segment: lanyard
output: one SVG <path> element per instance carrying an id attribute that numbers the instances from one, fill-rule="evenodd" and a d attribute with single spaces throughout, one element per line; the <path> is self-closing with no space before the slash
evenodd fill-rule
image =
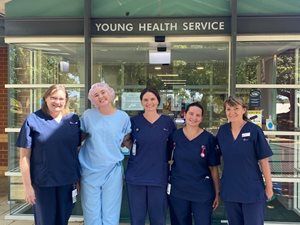
<path id="1" fill-rule="evenodd" d="M 171 173 L 172 166 L 174 162 L 173 158 L 174 156 L 174 152 L 176 145 L 174 141 L 173 143 L 173 147 L 171 155 L 171 159 L 168 161 L 169 167 L 168 183 L 167 186 L 167 194 L 170 195 L 171 191 L 171 185 L 170 181 Z"/>
<path id="2" fill-rule="evenodd" d="M 173 146 L 173 148 L 171 153 L 171 157 L 169 161 L 168 160 L 169 168 L 169 172 L 168 181 L 170 181 L 171 172 L 173 163 L 174 163 L 174 158 L 173 160 L 174 156 L 174 151 L 176 147 L 176 143 L 174 141 Z"/>

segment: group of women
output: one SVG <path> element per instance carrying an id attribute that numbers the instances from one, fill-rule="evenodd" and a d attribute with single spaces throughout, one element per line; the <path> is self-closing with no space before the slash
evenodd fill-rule
<path id="1" fill-rule="evenodd" d="M 80 119 L 68 110 L 68 93 L 63 85 L 53 85 L 45 92 L 41 109 L 29 115 L 22 126 L 17 142 L 20 152 L 20 165 L 25 193 L 25 200 L 33 206 L 36 225 L 67 225 L 80 188 L 82 206 L 85 225 L 119 225 L 122 192 L 123 158 L 121 148 L 126 147 L 131 149 L 125 176 L 132 225 L 144 225 L 148 213 L 150 225 L 165 225 L 167 205 L 169 201 L 171 225 L 212 225 L 212 211 L 218 207 L 220 201 L 219 192 L 224 203 L 228 220 L 230 225 L 263 225 L 266 200 L 271 198 L 273 194 L 270 169 L 268 158 L 273 154 L 260 127 L 248 121 L 246 117 L 247 110 L 241 99 L 230 96 L 223 105 L 229 122 L 220 127 L 216 137 L 200 127 L 204 113 L 203 107 L 197 101 L 187 106 L 185 114 L 185 126 L 177 131 L 173 120 L 169 117 L 158 113 L 157 109 L 160 102 L 160 95 L 155 89 L 145 88 L 139 96 L 145 112 L 131 118 L 124 112 L 115 108 L 113 104 L 116 92 L 106 83 L 96 83 L 90 88 L 88 98 L 95 107 L 84 112 Z M 218 170 L 222 156 L 224 165 L 220 186 Z"/>

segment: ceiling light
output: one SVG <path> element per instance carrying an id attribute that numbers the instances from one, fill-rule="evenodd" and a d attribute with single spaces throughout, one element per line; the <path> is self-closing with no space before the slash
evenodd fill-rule
<path id="1" fill-rule="evenodd" d="M 34 47 L 33 51 L 34 50 L 38 50 L 47 51 L 59 52 L 62 50 L 55 48 L 50 48 L 44 47 L 46 48 L 40 47 Z"/>
<path id="2" fill-rule="evenodd" d="M 187 83 L 183 82 L 164 82 L 164 84 L 173 84 L 180 85 L 184 85 Z"/>
<path id="3" fill-rule="evenodd" d="M 171 60 L 171 52 L 169 51 L 162 51 L 158 52 L 154 50 L 149 50 L 149 64 L 170 64 Z"/>
<path id="4" fill-rule="evenodd" d="M 186 82 L 186 80 L 168 80 L 162 79 L 163 82 Z"/>
<path id="5" fill-rule="evenodd" d="M 180 75 L 176 74 L 157 74 L 158 77 L 177 77 Z"/>

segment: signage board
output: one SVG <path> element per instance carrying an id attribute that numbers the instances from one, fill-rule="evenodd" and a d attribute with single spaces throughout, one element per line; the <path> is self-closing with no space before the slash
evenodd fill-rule
<path id="1" fill-rule="evenodd" d="M 180 34 L 230 34 L 230 17 L 200 17 L 198 18 L 149 18 L 121 19 L 92 19 L 91 25 L 92 25 L 91 29 L 92 35 L 112 35 L 116 34 L 137 35 L 157 35 Z"/>

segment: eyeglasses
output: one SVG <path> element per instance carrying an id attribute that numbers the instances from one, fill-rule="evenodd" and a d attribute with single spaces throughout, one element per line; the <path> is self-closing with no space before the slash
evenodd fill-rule
<path id="1" fill-rule="evenodd" d="M 52 97 L 51 97 L 50 98 L 51 101 L 56 101 L 63 102 L 67 99 L 64 98 Z"/>

